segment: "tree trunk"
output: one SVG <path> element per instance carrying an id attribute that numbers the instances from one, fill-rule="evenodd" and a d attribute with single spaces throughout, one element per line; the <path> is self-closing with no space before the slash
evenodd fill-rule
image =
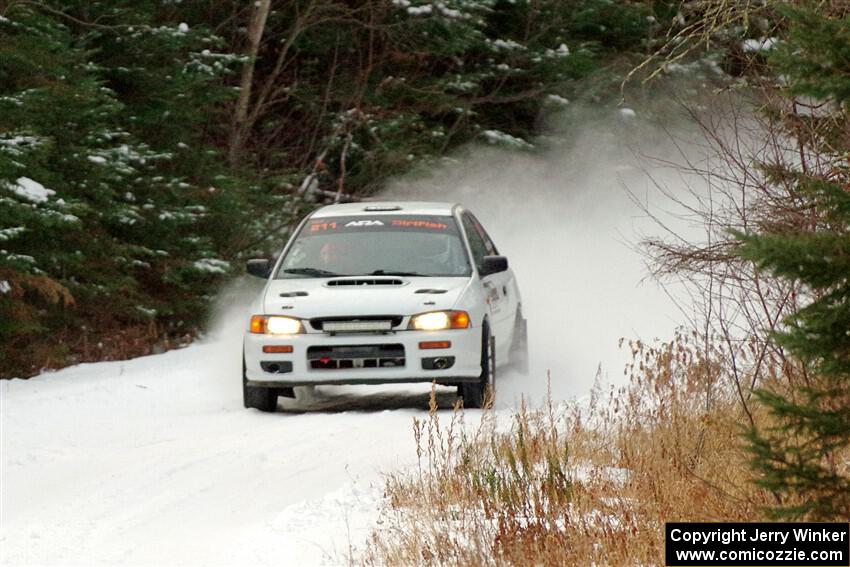
<path id="1" fill-rule="evenodd" d="M 248 59 L 243 66 L 240 84 L 240 90 L 234 112 L 228 150 L 228 159 L 231 166 L 236 166 L 242 151 L 247 133 L 247 123 L 248 110 L 252 93 L 253 80 L 256 61 L 259 49 L 270 8 L 271 0 L 252 0 L 254 8 L 248 30 Z"/>

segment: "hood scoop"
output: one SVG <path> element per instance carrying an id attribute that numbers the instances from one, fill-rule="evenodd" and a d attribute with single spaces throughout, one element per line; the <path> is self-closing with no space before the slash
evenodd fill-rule
<path id="1" fill-rule="evenodd" d="M 436 289 L 427 288 L 423 289 L 419 289 L 413 293 L 420 294 L 443 294 L 447 293 L 447 290 L 443 289 Z"/>
<path id="2" fill-rule="evenodd" d="M 301 297 L 305 297 L 309 295 L 308 292 L 304 291 L 296 291 L 292 292 L 284 292 L 279 294 L 280 297 L 284 298 Z"/>
<path id="3" fill-rule="evenodd" d="M 332 287 L 372 286 L 399 286 L 404 285 L 404 281 L 396 278 L 348 278 L 346 279 L 329 280 L 325 285 Z"/>

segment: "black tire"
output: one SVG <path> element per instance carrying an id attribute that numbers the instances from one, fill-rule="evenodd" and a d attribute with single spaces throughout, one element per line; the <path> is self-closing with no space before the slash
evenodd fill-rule
<path id="1" fill-rule="evenodd" d="M 247 384 L 245 359 L 243 353 L 243 359 L 242 363 L 243 371 L 242 381 L 243 385 L 243 404 L 245 408 L 253 408 L 265 412 L 273 412 L 277 409 L 278 393 L 275 388 L 250 386 Z"/>
<path id="2" fill-rule="evenodd" d="M 478 381 L 461 383 L 460 388 L 460 392 L 463 399 L 464 407 L 469 408 L 483 408 L 487 404 L 492 404 L 495 398 L 495 386 L 492 379 L 493 356 L 491 354 L 492 349 L 490 335 L 489 325 L 485 320 L 482 330 L 481 365 L 482 369 L 480 377 Z"/>
<path id="3" fill-rule="evenodd" d="M 527 325 L 527 321 L 522 315 L 521 311 L 517 310 L 514 332 L 510 352 L 510 363 L 511 367 L 521 374 L 526 375 L 529 373 L 528 336 Z"/>

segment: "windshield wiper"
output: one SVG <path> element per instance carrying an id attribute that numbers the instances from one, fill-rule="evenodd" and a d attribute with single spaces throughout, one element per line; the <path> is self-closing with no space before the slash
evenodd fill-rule
<path id="1" fill-rule="evenodd" d="M 397 276 L 419 276 L 428 277 L 427 274 L 423 274 L 416 272 L 397 271 L 387 270 L 376 270 L 367 275 L 374 275 Z"/>
<path id="2" fill-rule="evenodd" d="M 284 273 L 310 276 L 315 277 L 339 277 L 345 275 L 318 268 L 308 267 L 301 268 L 291 268 L 283 270 Z"/>

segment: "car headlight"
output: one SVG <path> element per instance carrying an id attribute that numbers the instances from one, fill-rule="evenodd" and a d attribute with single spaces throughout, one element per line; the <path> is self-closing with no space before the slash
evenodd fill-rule
<path id="1" fill-rule="evenodd" d="M 419 330 L 430 331 L 452 329 L 460 329 L 469 328 L 470 320 L 468 313 L 464 311 L 434 311 L 415 315 L 411 319 L 408 328 L 412 330 Z"/>
<path id="2" fill-rule="evenodd" d="M 300 320 L 292 317 L 278 316 L 253 315 L 251 319 L 250 326 L 250 333 L 257 334 L 288 335 L 303 333 L 303 326 Z"/>

